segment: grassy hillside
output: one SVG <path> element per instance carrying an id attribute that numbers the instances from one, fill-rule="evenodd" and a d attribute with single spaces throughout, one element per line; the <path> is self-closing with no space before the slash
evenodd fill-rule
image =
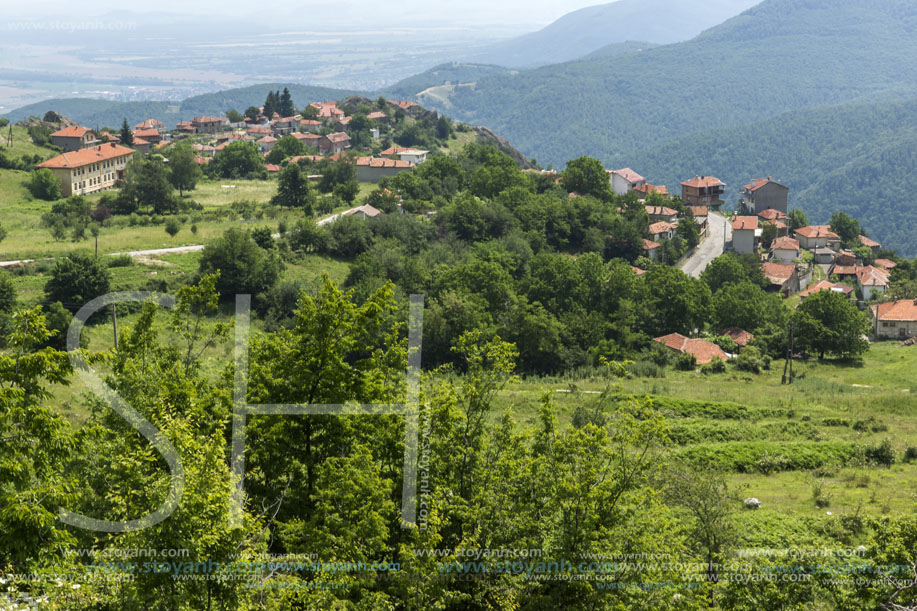
<path id="1" fill-rule="evenodd" d="M 268 91 L 289 88 L 295 104 L 302 106 L 312 101 L 328 99 L 340 99 L 354 92 L 350 91 L 293 84 L 267 83 L 191 97 L 177 105 L 167 102 L 119 102 L 83 98 L 51 99 L 22 107 L 3 115 L 15 122 L 33 116 L 42 116 L 49 110 L 53 110 L 81 124 L 92 127 L 119 126 L 125 117 L 131 125 L 148 118 L 155 118 L 164 122 L 167 126 L 202 115 L 223 116 L 228 109 L 235 109 L 241 112 L 250 105 L 259 106 L 263 103 Z"/>
<path id="2" fill-rule="evenodd" d="M 812 222 L 827 221 L 833 211 L 841 209 L 859 218 L 871 235 L 909 255 L 917 254 L 917 222 L 907 177 L 917 173 L 917 103 L 917 99 L 905 102 L 821 107 L 783 114 L 771 119 L 746 126 L 692 134 L 631 154 L 614 157 L 613 164 L 633 167 L 656 182 L 675 188 L 684 177 L 700 173 L 715 175 L 728 184 L 728 202 L 737 202 L 739 188 L 753 178 L 770 175 L 790 188 L 790 206 L 804 208 Z"/>
<path id="3" fill-rule="evenodd" d="M 614 2 L 583 8 L 565 15 L 541 30 L 493 45 L 473 60 L 513 67 L 534 67 L 577 59 L 608 45 L 636 39 L 659 44 L 674 43 L 692 38 L 707 28 L 714 26 L 754 5 L 757 0 L 706 0 L 701 3 L 688 3 L 677 0 L 621 0 Z"/>
<path id="4" fill-rule="evenodd" d="M 439 65 L 429 70 L 401 81 L 385 89 L 382 93 L 388 97 L 399 99 L 413 97 L 422 92 L 433 87 L 441 86 L 448 82 L 453 85 L 476 82 L 480 78 L 487 76 L 512 73 L 509 69 L 494 65 L 453 62 Z"/>
<path id="5" fill-rule="evenodd" d="M 563 163 L 586 152 L 606 160 L 700 130 L 743 125 L 809 106 L 906 98 L 917 94 L 917 17 L 909 0 L 769 0 L 690 41 L 628 55 L 553 65 L 513 75 L 483 77 L 474 88 L 457 88 L 451 100 L 458 118 L 484 124 L 505 135 L 525 152 L 543 162 Z"/>

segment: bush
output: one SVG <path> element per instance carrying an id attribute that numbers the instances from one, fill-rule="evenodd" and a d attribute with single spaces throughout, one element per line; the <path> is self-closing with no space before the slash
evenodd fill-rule
<path id="1" fill-rule="evenodd" d="M 821 424 L 825 426 L 836 427 L 846 427 L 850 426 L 851 421 L 849 419 L 839 418 L 825 418 L 821 420 Z"/>
<path id="2" fill-rule="evenodd" d="M 680 353 L 675 360 L 675 366 L 678 371 L 692 371 L 696 369 L 697 365 L 697 361 L 694 355 L 687 353 Z"/>
<path id="3" fill-rule="evenodd" d="M 727 368 L 726 367 L 726 363 L 720 358 L 714 357 L 710 363 L 704 364 L 701 368 L 701 372 L 705 374 L 725 373 Z"/>
<path id="4" fill-rule="evenodd" d="M 877 465 L 889 467 L 895 462 L 895 452 L 889 439 L 885 439 L 882 443 L 876 446 L 870 446 L 865 449 L 865 456 L 868 461 Z"/>
<path id="5" fill-rule="evenodd" d="M 134 261 L 132 257 L 126 254 L 114 256 L 108 260 L 107 266 L 110 268 L 123 267 L 127 267 L 133 265 Z"/>
<path id="6" fill-rule="evenodd" d="M 62 196 L 60 186 L 60 182 L 50 169 L 42 168 L 33 171 L 30 179 L 26 186 L 28 190 L 35 198 L 47 201 L 59 200 Z"/>
<path id="7" fill-rule="evenodd" d="M 218 239 L 205 248 L 200 259 L 199 272 L 202 275 L 219 271 L 220 275 L 217 281 L 217 289 L 223 297 L 229 298 L 239 294 L 258 295 L 268 290 L 277 282 L 283 265 L 274 253 L 270 253 L 259 247 L 247 232 L 231 227 Z"/>
<path id="8" fill-rule="evenodd" d="M 45 293 L 48 301 L 54 302 L 59 301 L 71 311 L 75 311 L 93 299 L 109 292 L 110 280 L 110 275 L 107 268 L 103 267 L 98 259 L 80 254 L 72 254 L 57 260 L 45 287 Z"/>
<path id="9" fill-rule="evenodd" d="M 870 416 L 866 419 L 856 421 L 853 425 L 853 430 L 860 432 L 883 432 L 888 430 L 888 426 L 879 421 L 874 416 Z"/>
<path id="10" fill-rule="evenodd" d="M 753 346 L 748 346 L 741 351 L 735 361 L 737 369 L 748 372 L 758 374 L 763 370 L 769 369 L 771 360 L 767 355 L 762 355 L 760 350 Z"/>
<path id="11" fill-rule="evenodd" d="M 177 218 L 172 217 L 168 219 L 165 223 L 165 231 L 170 237 L 174 237 L 180 231 L 181 225 Z"/>

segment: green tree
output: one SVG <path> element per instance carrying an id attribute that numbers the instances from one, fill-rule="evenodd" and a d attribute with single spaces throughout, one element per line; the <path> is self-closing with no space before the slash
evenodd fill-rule
<path id="1" fill-rule="evenodd" d="M 179 190 L 179 196 L 182 197 L 184 190 L 193 190 L 196 186 L 198 180 L 203 176 L 199 166 L 194 160 L 195 156 L 194 151 L 189 146 L 179 145 L 174 145 L 170 151 L 168 168 L 169 172 L 169 179 L 172 185 Z"/>
<path id="2" fill-rule="evenodd" d="M 33 197 L 48 201 L 56 200 L 61 198 L 61 185 L 60 181 L 53 173 L 50 169 L 44 168 L 33 170 L 29 181 L 26 186 Z"/>
<path id="3" fill-rule="evenodd" d="M 57 259 L 44 288 L 46 299 L 51 302 L 59 301 L 71 311 L 75 311 L 93 299 L 109 292 L 111 279 L 108 269 L 96 258 L 74 253 L 62 258 Z"/>
<path id="4" fill-rule="evenodd" d="M 55 239 L 62 240 L 69 236 L 72 241 L 80 241 L 86 238 L 85 232 L 91 223 L 91 207 L 88 201 L 82 196 L 71 196 L 65 200 L 55 203 L 49 211 L 42 215 L 42 224 L 50 230 Z"/>
<path id="5" fill-rule="evenodd" d="M 342 156 L 337 161 L 323 160 L 319 165 L 317 169 L 321 172 L 322 178 L 319 182 L 318 187 L 320 192 L 325 193 L 332 193 L 337 185 L 346 183 L 357 179 L 356 170 L 352 161 Z"/>
<path id="6" fill-rule="evenodd" d="M 859 311 L 854 303 L 845 295 L 831 291 L 820 291 L 806 298 L 798 307 L 793 317 L 796 337 L 799 349 L 816 351 L 822 359 L 827 353 L 843 357 L 859 356 L 869 350 L 869 342 L 864 338 L 870 332 L 870 324 L 865 314 Z"/>
<path id="7" fill-rule="evenodd" d="M 687 218 L 678 224 L 676 231 L 676 235 L 680 236 L 684 241 L 688 248 L 693 248 L 699 244 L 700 240 L 700 234 L 696 223 L 691 218 Z"/>
<path id="8" fill-rule="evenodd" d="M 769 250 L 773 241 L 777 238 L 778 230 L 776 225 L 771 223 L 765 223 L 762 228 L 761 245 L 761 249 Z"/>
<path id="9" fill-rule="evenodd" d="M 245 117 L 253 121 L 262 113 L 259 108 L 254 106 L 250 106 L 245 110 L 244 115 Z"/>
<path id="10" fill-rule="evenodd" d="M 291 94 L 287 87 L 285 87 L 279 97 L 279 102 L 277 112 L 283 117 L 291 117 L 296 114 L 295 106 L 292 99 Z"/>
<path id="11" fill-rule="evenodd" d="M 123 214 L 127 214 L 139 210 L 145 210 L 155 214 L 161 214 L 174 213 L 178 208 L 178 203 L 174 195 L 174 187 L 170 179 L 170 172 L 163 163 L 153 159 L 144 159 L 139 157 L 132 160 L 127 166 L 121 189 L 115 201 L 115 210 Z"/>
<path id="12" fill-rule="evenodd" d="M 656 265 L 650 268 L 643 277 L 643 294 L 641 303 L 644 314 L 643 327 L 650 336 L 659 336 L 676 332 L 689 335 L 696 330 L 702 330 L 708 317 L 711 303 L 711 295 L 708 286 L 700 280 L 689 277 L 680 270 L 672 267 Z"/>
<path id="13" fill-rule="evenodd" d="M 858 220 L 841 211 L 832 214 L 830 225 L 831 230 L 839 236 L 844 245 L 852 244 L 862 232 Z"/>
<path id="14" fill-rule="evenodd" d="M 731 327 L 738 327 L 753 333 L 768 325 L 784 326 L 788 312 L 781 299 L 778 295 L 766 292 L 759 286 L 746 280 L 736 283 L 727 283 L 713 295 L 712 306 L 712 328 L 717 331 Z"/>
<path id="15" fill-rule="evenodd" d="M 568 162 L 561 179 L 562 187 L 569 192 L 575 192 L 581 195 L 590 195 L 599 199 L 608 200 L 611 194 L 609 175 L 600 161 L 591 157 L 583 156 Z"/>
<path id="16" fill-rule="evenodd" d="M 268 163 L 278 164 L 288 158 L 304 154 L 304 145 L 300 140 L 291 135 L 285 135 L 278 140 L 268 153 L 265 159 Z"/>
<path id="17" fill-rule="evenodd" d="M 226 116 L 231 123 L 239 123 L 244 120 L 244 116 L 234 109 L 226 110 Z"/>
<path id="18" fill-rule="evenodd" d="M 763 287 L 767 285 L 759 263 L 754 255 L 749 256 L 732 253 L 726 253 L 715 258 L 704 270 L 701 275 L 701 279 L 707 284 L 713 293 L 717 292 L 724 286 L 731 283 L 739 283 L 748 281 Z"/>
<path id="19" fill-rule="evenodd" d="M 231 143 L 216 156 L 209 166 L 214 175 L 224 178 L 244 178 L 252 176 L 260 176 L 264 174 L 263 159 L 260 149 L 256 143 L 248 141 L 239 141 Z"/>
<path id="20" fill-rule="evenodd" d="M 303 172 L 298 164 L 289 164 L 281 170 L 276 194 L 271 199 L 271 204 L 291 208 L 302 208 L 307 216 L 312 216 L 316 196 L 308 178 Z"/>
<path id="21" fill-rule="evenodd" d="M 181 229 L 181 225 L 178 219 L 174 217 L 168 218 L 165 223 L 164 228 L 169 236 L 174 238 Z"/>
<path id="22" fill-rule="evenodd" d="M 791 209 L 788 213 L 787 222 L 789 230 L 792 231 L 809 225 L 809 221 L 804 212 L 800 209 Z"/>
<path id="23" fill-rule="evenodd" d="M 120 129 L 119 136 L 121 144 L 125 146 L 133 146 L 134 142 L 133 133 L 125 117 L 122 122 L 122 125 Z"/>
<path id="24" fill-rule="evenodd" d="M 282 264 L 275 253 L 266 251 L 258 246 L 247 232 L 234 228 L 225 231 L 221 237 L 206 246 L 202 253 L 199 265 L 200 275 L 213 274 L 220 274 L 215 289 L 222 295 L 231 298 L 238 294 L 258 295 L 265 292 L 277 282 L 282 268 Z"/>

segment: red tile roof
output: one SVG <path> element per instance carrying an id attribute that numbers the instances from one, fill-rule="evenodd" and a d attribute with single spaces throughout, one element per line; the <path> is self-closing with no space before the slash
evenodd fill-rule
<path id="1" fill-rule="evenodd" d="M 645 178 L 629 168 L 624 168 L 617 170 L 611 170 L 609 173 L 618 175 L 628 182 L 634 184 L 645 181 Z"/>
<path id="2" fill-rule="evenodd" d="M 829 290 L 833 292 L 838 292 L 842 294 L 849 294 L 853 291 L 853 287 L 838 283 L 833 283 L 826 280 L 822 280 L 799 293 L 800 298 L 805 298 L 815 293 L 825 290 Z"/>
<path id="3" fill-rule="evenodd" d="M 38 165 L 39 168 L 75 168 L 85 166 L 91 164 L 134 154 L 135 150 L 115 144 L 110 143 L 103 145 L 62 154 Z"/>
<path id="4" fill-rule="evenodd" d="M 269 172 L 273 173 L 280 172 L 282 167 L 276 164 L 264 164 L 264 168 Z"/>
<path id="5" fill-rule="evenodd" d="M 859 237 L 860 242 L 865 246 L 872 248 L 881 248 L 882 244 L 865 236 L 861 235 Z"/>
<path id="6" fill-rule="evenodd" d="M 710 362 L 717 357 L 724 361 L 728 359 L 728 355 L 717 345 L 702 339 L 691 339 L 676 333 L 665 336 L 654 338 L 654 340 L 678 352 L 691 354 L 695 356 L 698 364 L 705 364 Z"/>
<path id="7" fill-rule="evenodd" d="M 265 136 L 260 139 L 256 142 L 262 143 L 266 143 L 265 144 L 277 142 L 277 139 L 271 136 Z"/>
<path id="8" fill-rule="evenodd" d="M 675 229 L 676 225 L 671 224 L 666 222 L 659 222 L 649 225 L 649 234 L 652 235 L 666 234 L 671 231 Z"/>
<path id="9" fill-rule="evenodd" d="M 320 126 L 321 122 L 317 120 L 307 119 L 304 119 L 300 120 L 300 125 L 303 126 Z"/>
<path id="10" fill-rule="evenodd" d="M 787 237 L 779 237 L 774 240 L 771 247 L 771 250 L 799 250 L 799 244 L 797 240 Z"/>
<path id="11" fill-rule="evenodd" d="M 795 230 L 795 233 L 809 239 L 814 238 L 824 238 L 839 239 L 839 236 L 830 230 L 830 226 L 826 225 L 809 225 L 811 226 L 802 227 Z"/>
<path id="12" fill-rule="evenodd" d="M 661 195 L 669 195 L 669 193 L 666 186 L 662 185 L 652 185 L 647 183 L 643 183 L 635 186 L 633 190 L 638 193 L 648 194 L 657 193 Z"/>
<path id="13" fill-rule="evenodd" d="M 737 327 L 731 327 L 726 329 L 722 330 L 717 334 L 721 335 L 728 336 L 734 340 L 739 346 L 744 347 L 756 336 L 749 332 Z"/>
<path id="14" fill-rule="evenodd" d="M 757 217 L 751 216 L 740 216 L 735 218 L 732 224 L 732 228 L 734 231 L 749 230 L 755 230 L 758 226 L 758 221 Z"/>
<path id="15" fill-rule="evenodd" d="M 898 265 L 894 261 L 887 259 L 875 259 L 874 264 L 887 270 L 890 270 Z"/>
<path id="16" fill-rule="evenodd" d="M 192 119 L 192 124 L 211 123 L 215 122 L 224 123 L 228 123 L 228 119 L 224 117 L 208 116 L 199 116 Z"/>
<path id="17" fill-rule="evenodd" d="M 72 125 L 51 134 L 52 137 L 81 138 L 83 135 L 93 130 L 77 125 Z"/>
<path id="18" fill-rule="evenodd" d="M 367 116 L 368 119 L 373 120 L 383 119 L 387 118 L 387 115 L 383 112 L 379 111 L 370 112 Z"/>
<path id="19" fill-rule="evenodd" d="M 706 188 L 720 186 L 726 186 L 718 178 L 707 176 L 697 176 L 681 183 L 683 186 L 699 188 Z"/>
<path id="20" fill-rule="evenodd" d="M 760 179 L 755 179 L 749 184 L 744 185 L 744 190 L 754 191 L 768 183 L 769 181 L 768 179 L 758 178 Z"/>
<path id="21" fill-rule="evenodd" d="M 667 207 L 661 206 L 652 206 L 646 205 L 645 209 L 648 215 L 653 216 L 677 216 L 677 211 L 673 209 Z"/>
<path id="22" fill-rule="evenodd" d="M 786 219 L 787 215 L 779 210 L 773 209 L 767 209 L 760 212 L 757 216 L 762 219 L 767 220 L 773 220 Z"/>
<path id="23" fill-rule="evenodd" d="M 364 204 L 364 205 L 342 212 L 340 216 L 347 216 L 361 212 L 369 217 L 375 217 L 383 215 L 381 211 L 372 206 L 368 204 Z"/>
<path id="24" fill-rule="evenodd" d="M 900 321 L 913 322 L 917 321 L 917 300 L 908 299 L 880 304 L 872 306 L 872 310 L 879 320 L 884 321 Z"/>
<path id="25" fill-rule="evenodd" d="M 887 287 L 889 278 L 886 270 L 870 266 L 860 268 L 857 272 L 857 277 L 858 283 L 862 286 Z"/>
<path id="26" fill-rule="evenodd" d="M 330 142 L 335 143 L 342 143 L 351 141 L 349 135 L 343 132 L 338 132 L 336 133 L 328 134 L 326 137 Z"/>
<path id="27" fill-rule="evenodd" d="M 854 276 L 859 272 L 860 267 L 853 265 L 835 265 L 831 270 L 831 274 L 842 276 Z"/>
<path id="28" fill-rule="evenodd" d="M 633 266 L 631 266 L 632 271 L 634 272 L 636 276 L 643 276 L 646 272 L 646 271 L 640 268 Z"/>
<path id="29" fill-rule="evenodd" d="M 138 130 L 155 129 L 164 127 L 163 123 L 155 119 L 148 119 L 134 126 L 134 129 Z"/>
<path id="30" fill-rule="evenodd" d="M 645 239 L 644 238 L 643 243 L 644 243 L 643 250 L 648 251 L 653 250 L 660 247 L 661 245 L 655 242 Z"/>
<path id="31" fill-rule="evenodd" d="M 764 275 L 772 284 L 783 285 L 788 279 L 792 277 L 795 271 L 795 264 L 785 264 L 770 262 L 766 262 L 762 264 L 762 271 Z"/>
<path id="32" fill-rule="evenodd" d="M 701 217 L 705 217 L 709 216 L 708 206 L 686 206 L 686 208 L 694 218 Z"/>
<path id="33" fill-rule="evenodd" d="M 413 163 L 407 161 L 397 160 L 386 158 L 376 158 L 368 156 L 356 158 L 356 166 L 364 166 L 374 168 L 410 168 L 415 167 Z"/>
<path id="34" fill-rule="evenodd" d="M 144 129 L 140 130 L 134 130 L 132 135 L 136 138 L 160 138 L 161 136 L 160 132 L 155 129 Z"/>

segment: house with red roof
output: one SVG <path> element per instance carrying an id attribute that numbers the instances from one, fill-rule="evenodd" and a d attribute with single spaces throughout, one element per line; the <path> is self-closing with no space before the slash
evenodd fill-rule
<path id="1" fill-rule="evenodd" d="M 762 264 L 762 271 L 765 277 L 770 282 L 770 289 L 778 291 L 785 297 L 797 292 L 800 288 L 800 276 L 795 264 L 786 264 L 769 261 Z"/>
<path id="2" fill-rule="evenodd" d="M 888 259 L 881 258 L 883 259 L 878 259 L 874 260 L 873 264 L 887 271 L 892 271 L 890 270 L 898 265 L 893 261 Z"/>
<path id="3" fill-rule="evenodd" d="M 368 204 L 364 204 L 364 205 L 350 209 L 341 213 L 341 216 L 354 216 L 365 219 L 368 218 L 374 218 L 385 215 L 383 212 Z"/>
<path id="4" fill-rule="evenodd" d="M 322 125 L 321 121 L 316 120 L 312 119 L 302 119 L 299 123 L 301 131 L 317 133 L 316 132 L 320 131 Z"/>
<path id="5" fill-rule="evenodd" d="M 804 299 L 811 295 L 821 291 L 827 290 L 833 292 L 839 293 L 850 297 L 851 299 L 855 298 L 854 289 L 853 287 L 845 284 L 831 282 L 827 280 L 822 280 L 817 283 L 807 288 L 799 293 L 799 298 Z"/>
<path id="6" fill-rule="evenodd" d="M 894 339 L 903 340 L 917 336 L 917 300 L 908 299 L 874 305 L 870 308 L 873 320 L 873 334 L 880 339 Z"/>
<path id="7" fill-rule="evenodd" d="M 93 130 L 77 125 L 73 125 L 52 133 L 50 137 L 52 145 L 59 147 L 62 151 L 67 152 L 77 151 L 99 145 L 100 141 Z"/>
<path id="8" fill-rule="evenodd" d="M 663 239 L 671 239 L 674 235 L 677 225 L 665 222 L 658 222 L 650 225 L 648 231 L 651 240 L 655 241 L 659 241 Z"/>
<path id="9" fill-rule="evenodd" d="M 65 153 L 39 164 L 37 167 L 49 169 L 61 183 L 62 196 L 83 195 L 115 187 L 123 177 L 123 172 L 135 151 L 129 148 L 113 143 L 98 146 Z"/>
<path id="10" fill-rule="evenodd" d="M 154 129 L 161 132 L 165 130 L 165 125 L 160 121 L 156 119 L 151 118 L 144 121 L 135 125 L 133 130 L 145 130 Z"/>
<path id="11" fill-rule="evenodd" d="M 732 225 L 733 239 L 733 250 L 738 253 L 743 254 L 753 253 L 757 252 L 758 244 L 761 232 L 758 228 L 758 218 L 755 216 L 737 216 L 733 221 Z"/>
<path id="12" fill-rule="evenodd" d="M 650 218 L 650 222 L 658 222 L 677 223 L 678 213 L 676 210 L 663 206 L 656 206 L 646 205 L 645 209 Z"/>
<path id="13" fill-rule="evenodd" d="M 885 294 L 889 284 L 889 272 L 883 269 L 872 266 L 859 267 L 856 274 L 857 282 L 857 286 L 864 301 L 869 301 L 876 297 Z"/>
<path id="14" fill-rule="evenodd" d="M 765 179 L 761 178 L 752 180 L 749 184 L 744 185 L 741 192 L 742 196 L 739 207 L 740 211 L 747 214 L 757 215 L 766 210 L 775 210 L 784 214 L 784 219 L 787 212 L 788 188 L 769 177 Z"/>
<path id="15" fill-rule="evenodd" d="M 357 157 L 355 164 L 358 181 L 376 183 L 384 177 L 392 177 L 404 171 L 408 171 L 414 168 L 414 164 L 408 161 L 399 160 L 381 157 L 377 158 L 371 156 Z"/>
<path id="16" fill-rule="evenodd" d="M 646 199 L 646 197 L 652 194 L 657 194 L 666 199 L 670 199 L 671 195 L 668 191 L 666 186 L 662 185 L 654 185 L 647 183 L 634 186 L 633 191 L 638 194 L 639 199 Z"/>
<path id="17" fill-rule="evenodd" d="M 665 336 L 654 338 L 654 340 L 679 353 L 686 353 L 695 356 L 697 364 L 706 364 L 711 362 L 714 358 L 718 358 L 724 361 L 728 360 L 729 355 L 723 351 L 720 347 L 713 343 L 706 340 L 689 338 L 677 333 L 673 333 Z"/>
<path id="18" fill-rule="evenodd" d="M 617 170 L 605 170 L 609 175 L 609 179 L 612 190 L 618 195 L 624 195 L 633 190 L 638 186 L 646 184 L 646 179 L 628 167 Z"/>
<path id="19" fill-rule="evenodd" d="M 770 252 L 772 261 L 788 263 L 792 262 L 800 257 L 800 250 L 798 241 L 792 238 L 783 236 L 776 238 L 772 243 Z"/>
<path id="20" fill-rule="evenodd" d="M 707 206 L 686 206 L 689 218 L 693 218 L 698 227 L 699 235 L 704 236 L 708 233 L 708 222 L 709 210 Z"/>
<path id="21" fill-rule="evenodd" d="M 799 228 L 794 231 L 794 236 L 799 242 L 801 248 L 805 250 L 814 250 L 818 248 L 830 248 L 836 252 L 839 250 L 840 239 L 838 235 L 833 232 L 828 225 L 812 225 Z"/>
<path id="22" fill-rule="evenodd" d="M 645 239 L 643 241 L 643 250 L 646 256 L 655 261 L 658 259 L 661 246 L 659 243 Z"/>
<path id="23" fill-rule="evenodd" d="M 725 191 L 725 184 L 717 178 L 709 176 L 696 176 L 693 178 L 682 182 L 682 199 L 686 205 L 705 206 L 719 208 L 725 203 L 722 197 Z"/>
<path id="24" fill-rule="evenodd" d="M 153 144 L 157 144 L 162 141 L 162 136 L 160 131 L 156 129 L 146 129 L 138 130 L 136 129 L 132 131 L 135 142 L 139 138 Z"/>
<path id="25" fill-rule="evenodd" d="M 754 334 L 737 327 L 731 327 L 720 331 L 719 330 L 718 335 L 727 336 L 734 340 L 740 348 L 746 347 L 750 341 L 754 339 Z"/>
<path id="26" fill-rule="evenodd" d="M 131 146 L 136 150 L 144 155 L 146 155 L 150 153 L 153 147 L 152 143 L 142 138 L 134 137 L 133 142 Z"/>
<path id="27" fill-rule="evenodd" d="M 858 236 L 860 242 L 865 246 L 870 248 L 875 256 L 882 247 L 882 244 L 865 236 L 862 235 Z"/>
<path id="28" fill-rule="evenodd" d="M 277 142 L 277 139 L 272 136 L 265 136 L 260 139 L 257 142 L 263 155 L 269 152 Z"/>
<path id="29" fill-rule="evenodd" d="M 205 116 L 199 116 L 191 120 L 191 125 L 195 133 L 201 133 L 214 134 L 224 130 L 229 126 L 229 121 L 227 117 Z"/>
<path id="30" fill-rule="evenodd" d="M 335 132 L 321 137 L 317 142 L 317 147 L 320 153 L 325 154 L 337 154 L 342 152 L 346 149 L 350 147 L 350 136 L 343 132 Z"/>

